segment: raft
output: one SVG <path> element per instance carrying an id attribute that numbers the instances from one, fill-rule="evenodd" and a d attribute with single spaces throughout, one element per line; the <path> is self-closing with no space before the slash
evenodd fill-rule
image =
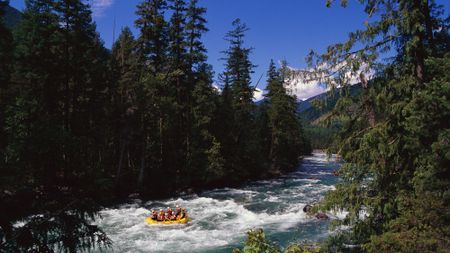
<path id="1" fill-rule="evenodd" d="M 152 225 L 157 224 L 165 225 L 176 224 L 186 224 L 188 221 L 188 216 L 187 214 L 184 218 L 175 220 L 173 220 L 158 221 L 151 219 L 151 217 L 147 217 L 145 220 L 147 223 Z"/>

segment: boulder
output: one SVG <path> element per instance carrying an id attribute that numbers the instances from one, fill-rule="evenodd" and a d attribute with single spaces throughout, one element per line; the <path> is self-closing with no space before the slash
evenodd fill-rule
<path id="1" fill-rule="evenodd" d="M 304 206 L 303 210 L 306 214 L 307 213 L 311 212 L 312 208 L 313 208 L 312 205 L 307 204 L 306 206 L 305 204 L 305 208 Z"/>
<path id="2" fill-rule="evenodd" d="M 324 213 L 317 213 L 316 216 L 316 218 L 321 220 L 325 220 L 329 219 L 328 215 L 327 215 Z"/>

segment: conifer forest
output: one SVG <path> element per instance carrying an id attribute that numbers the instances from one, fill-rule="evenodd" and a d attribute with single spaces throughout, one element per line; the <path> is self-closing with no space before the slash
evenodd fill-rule
<path id="1" fill-rule="evenodd" d="M 222 69 L 218 70 L 210 63 L 204 37 L 209 31 L 206 4 L 216 0 L 143 0 L 117 3 L 133 6 L 135 14 L 131 25 L 118 28 L 112 46 L 105 45 L 93 16 L 93 0 L 24 0 L 24 8 L 18 11 L 11 7 L 15 1 L 0 0 L 0 252 L 232 252 L 236 253 L 401 252 L 450 252 L 450 8 L 434 0 L 321 0 L 322 6 L 332 9 L 358 5 L 367 19 L 361 28 L 345 34 L 346 40 L 337 39 L 325 49 L 313 48 L 306 57 L 304 69 L 293 68 L 283 59 L 264 62 L 265 73 L 259 78 L 253 58 L 257 51 L 247 37 L 251 30 L 244 15 L 224 25 L 229 31 L 220 37 L 226 45 L 221 52 Z M 185 224 L 163 226 L 144 223 L 151 210 L 179 205 L 188 209 L 189 221 Z M 323 224 L 323 236 L 312 237 L 293 233 L 288 236 L 269 224 L 294 222 L 300 219 L 298 226 Z M 327 93 L 301 101 L 291 89 L 292 80 L 314 81 L 326 88 Z M 121 211 L 121 220 L 138 216 L 137 222 L 123 229 L 138 225 L 140 234 L 124 243 L 120 226 L 104 223 Z M 154 240 L 168 228 L 173 233 L 181 232 L 191 244 L 164 244 Z M 215 231 L 234 233 L 223 237 L 207 237 Z M 307 190 L 320 184 L 325 185 L 326 191 Z M 136 210 L 149 210 L 141 213 L 126 213 L 130 206 Z M 257 90 L 263 90 L 262 100 L 254 99 Z M 134 240 L 150 240 L 144 248 Z M 255 192 L 236 199 L 235 193 Z M 207 232 L 191 237 L 191 233 L 199 230 Z M 218 221 L 208 223 L 207 214 Z M 269 0 L 272 6 L 283 2 Z"/>

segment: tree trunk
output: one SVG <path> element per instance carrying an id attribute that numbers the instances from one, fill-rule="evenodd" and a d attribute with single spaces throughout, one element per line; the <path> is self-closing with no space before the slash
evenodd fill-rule
<path id="1" fill-rule="evenodd" d="M 435 49 L 435 45 L 434 41 L 433 28 L 430 10 L 429 4 L 429 0 L 427 0 L 423 9 L 425 19 L 425 23 L 427 36 L 428 42 L 431 49 L 433 52 Z"/>
<path id="2" fill-rule="evenodd" d="M 146 144 L 146 138 L 144 137 L 142 141 L 141 148 L 141 158 L 139 174 L 138 179 L 138 187 L 139 191 L 142 191 L 145 172 L 145 168 Z"/>
<path id="3" fill-rule="evenodd" d="M 127 141 L 123 140 L 123 138 L 120 139 L 122 139 L 121 142 L 122 145 L 121 145 L 119 157 L 119 161 L 116 174 L 116 183 L 119 183 L 120 181 L 121 173 L 123 162 L 124 155 L 126 146 L 127 146 Z"/>
<path id="4" fill-rule="evenodd" d="M 418 38 L 418 40 L 414 46 L 412 54 L 415 59 L 415 76 L 417 80 L 419 85 L 422 85 L 424 81 L 425 69 L 424 65 L 425 57 L 424 41 L 425 35 L 423 31 L 417 29 L 412 27 L 415 25 L 423 26 L 425 22 L 421 14 L 423 14 L 421 0 L 414 0 L 413 5 L 415 10 L 417 10 L 418 16 L 415 21 L 416 23 L 412 22 L 411 28 L 414 32 L 413 36 Z"/>

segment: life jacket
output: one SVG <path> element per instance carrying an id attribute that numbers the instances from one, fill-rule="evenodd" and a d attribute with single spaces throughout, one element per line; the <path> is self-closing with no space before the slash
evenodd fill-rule
<path id="1" fill-rule="evenodd" d="M 164 221 L 165 219 L 165 213 L 164 212 L 160 212 L 159 217 L 159 219 L 157 220 Z"/>
<path id="2" fill-rule="evenodd" d="M 167 216 L 170 218 L 172 216 L 173 212 L 170 208 L 167 212 Z"/>
<path id="3" fill-rule="evenodd" d="M 155 211 L 155 213 L 152 213 L 151 218 L 153 220 L 157 220 L 158 219 L 158 215 Z"/>
<path id="4" fill-rule="evenodd" d="M 181 216 L 181 208 L 177 208 L 176 211 L 175 217 L 176 215 L 178 217 L 180 214 Z"/>

